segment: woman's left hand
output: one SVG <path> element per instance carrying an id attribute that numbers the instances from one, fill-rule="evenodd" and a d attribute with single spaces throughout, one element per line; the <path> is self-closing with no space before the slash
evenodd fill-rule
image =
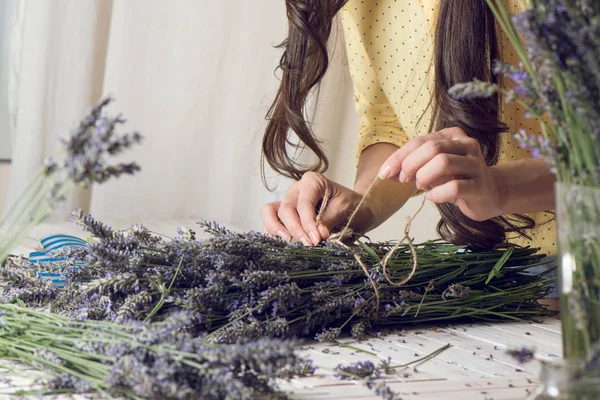
<path id="1" fill-rule="evenodd" d="M 401 182 L 415 181 L 418 189 L 427 190 L 427 198 L 436 203 L 453 203 L 468 217 L 474 220 L 483 221 L 502 214 L 503 191 L 500 180 L 494 173 L 494 168 L 487 166 L 481 151 L 478 141 L 467 136 L 461 128 L 449 128 L 410 140 L 387 159 L 380 170 L 379 177 L 387 179 L 397 179 Z"/>

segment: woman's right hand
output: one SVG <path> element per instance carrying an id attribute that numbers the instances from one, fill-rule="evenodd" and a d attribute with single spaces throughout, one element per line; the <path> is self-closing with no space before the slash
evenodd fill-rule
<path id="1" fill-rule="evenodd" d="M 286 196 L 282 201 L 265 204 L 262 208 L 261 212 L 265 233 L 290 241 L 293 238 L 308 246 L 318 244 L 323 240 L 329 237 L 333 230 L 345 226 L 349 218 L 358 205 L 363 196 L 352 190 L 327 179 L 323 175 L 313 172 L 306 172 L 300 180 L 292 184 Z M 367 198 L 356 215 L 350 227 L 356 232 L 365 232 L 374 223 L 374 213 L 369 204 L 369 199 Z M 316 219 L 318 210 L 327 190 L 329 190 L 329 197 L 325 209 L 320 217 L 318 227 Z"/>

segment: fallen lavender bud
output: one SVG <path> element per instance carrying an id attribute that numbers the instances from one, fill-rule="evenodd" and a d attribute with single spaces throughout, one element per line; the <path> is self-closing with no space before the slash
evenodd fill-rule
<path id="1" fill-rule="evenodd" d="M 519 364 L 524 364 L 533 360 L 535 355 L 535 351 L 524 347 L 518 350 L 513 349 L 507 350 L 507 354 L 508 354 L 517 360 Z"/>
<path id="2" fill-rule="evenodd" d="M 402 398 L 399 394 L 395 392 L 383 381 L 378 382 L 371 379 L 366 379 L 365 382 L 366 387 L 374 391 L 375 394 L 385 400 L 402 400 Z"/>
<path id="3" fill-rule="evenodd" d="M 359 361 L 348 365 L 343 365 L 341 364 L 334 368 L 335 373 L 336 372 L 335 376 L 343 380 L 347 380 L 362 379 L 367 377 L 376 378 L 380 378 L 381 371 L 370 361 Z"/>

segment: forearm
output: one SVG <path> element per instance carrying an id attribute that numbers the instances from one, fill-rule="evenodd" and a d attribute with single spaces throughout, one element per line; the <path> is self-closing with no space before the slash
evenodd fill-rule
<path id="1" fill-rule="evenodd" d="M 371 230 L 380 225 L 401 208 L 416 190 L 414 182 L 405 183 L 401 183 L 389 180 L 379 180 L 369 194 L 367 200 L 371 209 L 374 214 L 373 223 L 367 230 Z M 399 148 L 397 146 L 387 143 L 381 143 L 370 146 L 364 150 L 360 156 L 358 166 L 354 189 L 357 192 L 364 195 L 375 178 L 378 174 L 380 167 L 387 158 Z"/>
<path id="2" fill-rule="evenodd" d="M 555 175 L 550 172 L 550 168 L 548 164 L 542 160 L 538 159 L 527 159 L 518 161 L 510 162 L 491 167 L 499 183 L 499 206 L 498 215 L 512 214 L 516 213 L 520 214 L 551 210 L 555 210 L 555 201 L 554 184 L 556 180 Z"/>

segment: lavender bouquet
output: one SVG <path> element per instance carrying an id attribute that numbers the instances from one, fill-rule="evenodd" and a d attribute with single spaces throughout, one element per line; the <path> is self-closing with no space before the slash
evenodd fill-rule
<path id="1" fill-rule="evenodd" d="M 470 99 L 490 96 L 500 93 L 506 102 L 516 102 L 528 111 L 526 116 L 540 120 L 541 135 L 521 131 L 515 134 L 522 146 L 529 147 L 533 156 L 543 158 L 557 177 L 556 191 L 559 253 L 561 264 L 559 276 L 564 354 L 570 360 L 597 359 L 600 342 L 600 3 L 596 0 L 532 0 L 529 9 L 515 16 L 510 16 L 501 0 L 486 0 L 498 23 L 511 42 L 522 62 L 518 65 L 509 65 L 498 62 L 494 72 L 513 83 L 513 88 L 503 89 L 494 83 L 474 82 L 456 85 L 450 93 L 458 99 Z"/>
<path id="2" fill-rule="evenodd" d="M 79 320 L 106 320 L 121 323 L 129 321 L 159 321 L 172 313 L 187 310 L 193 313 L 196 334 L 221 342 L 249 341 L 264 337 L 298 338 L 303 337 L 333 340 L 345 329 L 360 339 L 367 329 L 419 322 L 469 320 L 518 320 L 553 314 L 536 301 L 548 294 L 550 279 L 528 273 L 528 269 L 541 264 L 543 256 L 535 249 L 510 246 L 487 252 L 466 252 L 463 247 L 439 242 L 429 242 L 417 245 L 419 268 L 409 284 L 400 288 L 389 284 L 381 272 L 381 259 L 394 243 L 362 243 L 351 250 L 359 253 L 372 274 L 367 277 L 350 250 L 334 243 L 315 248 L 308 248 L 256 233 L 235 233 L 213 224 L 201 223 L 213 236 L 199 241 L 194 231 L 186 229 L 170 240 L 157 236 L 140 225 L 125 231 L 116 231 L 90 217 L 75 212 L 74 218 L 92 235 L 89 248 L 75 248 L 59 253 L 76 263 L 84 261 L 86 268 L 60 267 L 67 276 L 64 290 L 39 282 L 26 260 L 14 260 L 2 270 L 3 279 L 10 283 L 2 295 L 5 301 L 19 300 L 30 306 L 50 306 L 52 311 Z M 387 272 L 398 279 L 409 273 L 412 267 L 412 254 L 406 245 L 394 254 Z"/>

